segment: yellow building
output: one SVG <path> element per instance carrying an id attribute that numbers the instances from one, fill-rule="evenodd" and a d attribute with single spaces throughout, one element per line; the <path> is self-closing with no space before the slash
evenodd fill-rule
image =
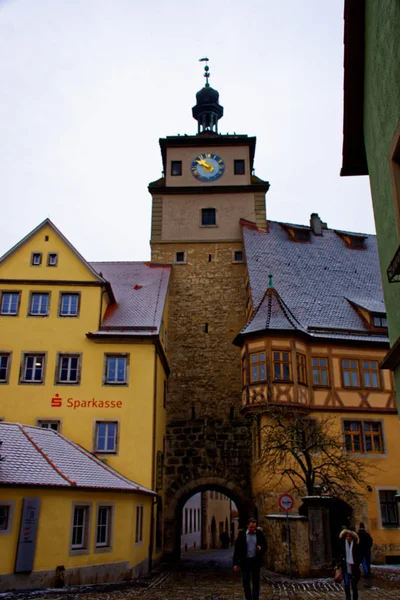
<path id="1" fill-rule="evenodd" d="M 242 220 L 243 236 L 247 263 L 249 299 L 247 324 L 235 340 L 242 352 L 242 413 L 254 417 L 253 456 L 254 472 L 253 487 L 261 515 L 279 512 L 278 495 L 293 489 L 288 476 L 278 489 L 259 462 L 268 450 L 262 446 L 263 429 L 271 414 L 271 407 L 286 407 L 303 415 L 310 420 L 333 416 L 332 428 L 343 443 L 343 451 L 377 468 L 359 491 L 364 495 L 360 507 L 337 502 L 330 514 L 332 551 L 334 555 L 337 536 L 343 523 L 357 527 L 362 520 L 374 539 L 373 560 L 380 562 L 390 561 L 400 554 L 400 527 L 396 496 L 400 490 L 398 459 L 400 449 L 393 377 L 391 372 L 378 368 L 388 348 L 386 315 L 383 301 L 375 236 L 331 230 L 314 213 L 309 226 L 270 222 L 264 231 Z M 296 513 L 309 491 L 304 488 L 302 495 L 294 494 Z"/>
<path id="2" fill-rule="evenodd" d="M 55 431 L 12 423 L 0 423 L 0 435 L 3 458 L 0 477 L 0 591 L 17 588 L 45 587 L 118 580 L 141 572 L 148 559 L 151 507 L 156 493 L 124 477 L 84 449 Z"/>
<path id="3" fill-rule="evenodd" d="M 169 369 L 166 354 L 169 267 L 140 262 L 88 263 L 51 222 L 47 219 L 0 259 L 0 416 L 2 420 L 13 421 L 56 430 L 93 453 L 105 463 L 144 487 L 158 492 L 157 508 L 151 504 L 151 514 L 146 517 L 152 542 L 147 560 L 148 565 L 162 554 L 163 464 L 165 429 L 165 398 Z"/>

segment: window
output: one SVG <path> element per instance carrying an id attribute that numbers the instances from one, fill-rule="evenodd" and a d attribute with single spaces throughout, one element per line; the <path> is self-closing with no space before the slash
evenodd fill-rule
<path id="1" fill-rule="evenodd" d="M 181 251 L 175 253 L 175 264 L 185 264 L 186 262 L 185 252 Z"/>
<path id="2" fill-rule="evenodd" d="M 398 527 L 399 523 L 398 518 L 398 511 L 396 498 L 397 490 L 379 490 L 379 497 L 381 513 L 382 523 L 383 527 Z"/>
<path id="3" fill-rule="evenodd" d="M 44 379 L 44 368 L 45 358 L 44 354 L 25 354 L 23 358 L 22 372 L 21 383 L 43 383 Z"/>
<path id="4" fill-rule="evenodd" d="M 37 420 L 37 424 L 40 428 L 49 429 L 59 432 L 61 428 L 61 424 L 60 420 Z"/>
<path id="5" fill-rule="evenodd" d="M 291 381 L 291 371 L 290 356 L 290 352 L 278 351 L 273 351 L 273 368 L 274 380 Z"/>
<path id="6" fill-rule="evenodd" d="M 347 452 L 354 453 L 383 454 L 383 443 L 382 426 L 381 422 L 369 421 L 344 421 L 345 444 Z"/>
<path id="7" fill-rule="evenodd" d="M 243 159 L 235 159 L 234 162 L 234 174 L 242 175 L 245 174 L 245 160 Z"/>
<path id="8" fill-rule="evenodd" d="M 53 267 L 57 266 L 58 262 L 58 254 L 54 253 L 49 253 L 47 259 L 47 266 Z"/>
<path id="9" fill-rule="evenodd" d="M 185 508 L 185 527 L 184 531 L 186 535 L 188 532 L 188 510 L 189 509 Z"/>
<path id="10" fill-rule="evenodd" d="M 10 513 L 10 505 L 0 504 L 0 531 L 4 531 L 8 529 L 9 525 Z"/>
<path id="11" fill-rule="evenodd" d="M 42 254 L 40 253 L 32 253 L 31 258 L 31 265 L 34 266 L 40 266 L 42 261 Z"/>
<path id="12" fill-rule="evenodd" d="M 243 251 L 239 250 L 235 250 L 234 252 L 233 250 L 233 259 L 232 259 L 234 263 L 243 263 Z"/>
<path id="13" fill-rule="evenodd" d="M 77 550 L 88 549 L 89 516 L 90 507 L 87 505 L 82 506 L 80 505 L 75 505 L 73 509 L 72 535 L 71 540 L 71 550 Z"/>
<path id="14" fill-rule="evenodd" d="M 0 314 L 3 315 L 15 316 L 18 314 L 19 306 L 20 292 L 3 292 L 1 296 Z"/>
<path id="15" fill-rule="evenodd" d="M 182 174 L 182 161 L 171 161 L 171 176 L 181 176 Z"/>
<path id="16" fill-rule="evenodd" d="M 365 239 L 364 237 L 356 236 L 348 236 L 349 240 L 349 244 L 348 244 L 350 248 L 359 249 L 365 249 Z"/>
<path id="17" fill-rule="evenodd" d="M 388 327 L 387 323 L 387 319 L 386 316 L 376 315 L 372 315 L 372 323 L 374 327 L 382 328 L 386 328 Z"/>
<path id="18" fill-rule="evenodd" d="M 312 357 L 312 367 L 313 381 L 313 385 L 318 386 L 329 386 L 328 362 L 327 358 Z"/>
<path id="19" fill-rule="evenodd" d="M 11 357 L 10 358 L 10 353 L 1 353 L 0 356 L 0 383 L 7 383 L 8 381 L 10 365 Z"/>
<path id="20" fill-rule="evenodd" d="M 246 386 L 247 382 L 246 373 L 247 373 L 246 366 L 246 358 L 244 355 L 242 358 L 242 385 L 243 387 Z"/>
<path id="21" fill-rule="evenodd" d="M 95 452 L 108 453 L 116 453 L 117 449 L 117 422 L 101 422 L 96 422 L 95 439 Z"/>
<path id="22" fill-rule="evenodd" d="M 294 229 L 294 239 L 297 241 L 307 242 L 310 241 L 310 231 L 308 230 L 298 229 Z"/>
<path id="23" fill-rule="evenodd" d="M 95 544 L 97 548 L 111 547 L 112 517 L 112 506 L 103 506 L 99 505 L 97 509 L 97 517 L 96 538 L 96 542 Z"/>
<path id="24" fill-rule="evenodd" d="M 80 355 L 58 355 L 58 364 L 56 378 L 56 383 L 73 384 L 79 383 L 80 375 Z"/>
<path id="25" fill-rule="evenodd" d="M 30 300 L 30 307 L 29 314 L 32 316 L 48 316 L 49 310 L 49 293 L 32 293 Z"/>
<path id="26" fill-rule="evenodd" d="M 250 382 L 252 383 L 266 380 L 266 357 L 265 352 L 261 352 L 255 353 L 250 354 Z"/>
<path id="27" fill-rule="evenodd" d="M 306 357 L 305 355 L 298 353 L 297 354 L 297 369 L 298 381 L 299 383 L 307 385 L 307 376 Z"/>
<path id="28" fill-rule="evenodd" d="M 380 388 L 380 377 L 378 363 L 377 361 L 365 361 L 361 361 L 362 374 L 362 378 L 363 384 L 365 388 L 370 388 L 375 389 Z"/>
<path id="29" fill-rule="evenodd" d="M 193 511 L 191 508 L 189 511 L 189 533 L 192 533 L 193 529 Z"/>
<path id="30" fill-rule="evenodd" d="M 201 211 L 201 222 L 202 226 L 215 226 L 216 224 L 216 209 L 214 208 L 202 208 Z"/>
<path id="31" fill-rule="evenodd" d="M 105 384 L 110 385 L 123 385 L 127 384 L 127 364 L 128 360 L 127 356 L 121 355 L 106 355 L 105 360 Z"/>
<path id="32" fill-rule="evenodd" d="M 138 543 L 142 543 L 143 541 L 143 513 L 144 509 L 143 505 L 137 505 L 136 508 L 136 529 L 135 542 Z"/>
<path id="33" fill-rule="evenodd" d="M 78 316 L 79 312 L 80 294 L 76 293 L 61 293 L 60 297 L 59 316 L 64 317 L 73 317 Z"/>
<path id="34" fill-rule="evenodd" d="M 342 359 L 343 387 L 353 387 L 360 388 L 359 365 L 359 361 L 357 360 Z"/>

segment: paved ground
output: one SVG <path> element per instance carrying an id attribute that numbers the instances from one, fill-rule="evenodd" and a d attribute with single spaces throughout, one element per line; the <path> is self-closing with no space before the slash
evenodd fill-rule
<path id="1" fill-rule="evenodd" d="M 243 600 L 243 594 L 240 574 L 235 574 L 232 569 L 232 549 L 224 551 L 200 552 L 187 553 L 179 564 L 174 567 L 163 565 L 149 576 L 141 580 L 141 584 L 116 590 L 96 591 L 64 590 L 53 595 L 51 600 Z M 321 599 L 344 600 L 343 585 L 334 584 L 331 579 L 305 580 L 290 580 L 265 571 L 259 600 L 317 600 Z M 359 585 L 360 600 L 400 600 L 400 571 L 381 569 L 375 569 L 371 587 L 365 590 L 362 580 Z M 35 595 L 37 600 L 44 599 L 49 600 L 49 596 Z"/>

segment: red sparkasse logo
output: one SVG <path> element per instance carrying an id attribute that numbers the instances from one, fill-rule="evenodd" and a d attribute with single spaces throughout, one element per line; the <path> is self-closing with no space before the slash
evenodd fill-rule
<path id="1" fill-rule="evenodd" d="M 51 400 L 51 406 L 54 407 L 61 407 L 62 405 L 62 398 L 58 396 L 60 395 L 57 392 L 54 397 Z"/>

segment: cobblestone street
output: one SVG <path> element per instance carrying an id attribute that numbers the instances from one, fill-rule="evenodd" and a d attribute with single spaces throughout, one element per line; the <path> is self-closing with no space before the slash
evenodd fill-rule
<path id="1" fill-rule="evenodd" d="M 77 589 L 65 590 L 61 593 L 53 591 L 52 600 L 228 600 L 240 600 L 244 599 L 240 574 L 235 574 L 232 569 L 232 549 L 223 551 L 195 552 L 183 555 L 181 562 L 175 566 L 163 565 L 142 580 L 140 584 L 110 591 L 81 591 Z M 334 584 L 331 579 L 301 580 L 284 578 L 265 571 L 259 600 L 315 600 L 320 599 L 345 600 L 343 585 Z M 362 578 L 359 585 L 359 600 L 400 600 L 400 571 L 375 568 L 371 587 L 366 589 Z M 28 597 L 41 600 L 50 596 L 37 593 Z"/>

